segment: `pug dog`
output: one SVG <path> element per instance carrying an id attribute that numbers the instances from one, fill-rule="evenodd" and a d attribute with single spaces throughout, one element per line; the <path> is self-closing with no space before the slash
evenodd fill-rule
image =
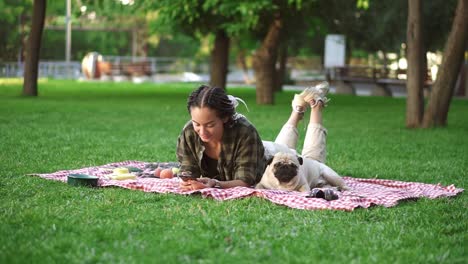
<path id="1" fill-rule="evenodd" d="M 261 180 L 256 186 L 257 189 L 273 189 L 294 191 L 307 192 L 314 188 L 335 188 L 338 190 L 347 190 L 349 189 L 341 177 L 336 172 L 326 165 L 315 160 L 299 157 L 296 155 L 290 153 L 278 152 L 267 162 L 267 166 Z"/>

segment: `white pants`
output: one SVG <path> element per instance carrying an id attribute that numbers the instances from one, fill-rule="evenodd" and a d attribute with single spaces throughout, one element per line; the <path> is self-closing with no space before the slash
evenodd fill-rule
<path id="1" fill-rule="evenodd" d="M 302 157 L 304 161 L 303 166 L 307 167 L 307 172 L 316 175 L 311 178 L 316 180 L 311 184 L 315 187 L 338 187 L 344 190 L 348 189 L 339 174 L 325 164 L 326 154 L 326 142 L 327 130 L 320 124 L 309 124 L 307 130 L 302 153 Z M 297 155 L 296 147 L 299 133 L 296 127 L 286 124 L 282 128 L 274 142 L 268 141 L 263 141 L 266 157 L 270 157 L 279 152 L 291 153 Z"/>
<path id="2" fill-rule="evenodd" d="M 301 157 L 318 161 L 325 164 L 326 156 L 326 140 L 327 130 L 320 124 L 308 124 L 307 130 Z M 279 152 L 287 152 L 297 154 L 296 148 L 299 134 L 297 129 L 294 125 L 285 124 L 282 128 L 274 142 L 268 141 L 262 141 L 265 148 L 265 156 L 271 156 Z"/>

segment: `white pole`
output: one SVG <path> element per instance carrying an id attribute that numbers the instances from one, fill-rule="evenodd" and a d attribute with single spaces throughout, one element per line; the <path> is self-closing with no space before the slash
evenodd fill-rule
<path id="1" fill-rule="evenodd" d="M 66 24 L 66 59 L 67 65 L 70 61 L 71 53 L 71 0 L 66 0 Z"/>

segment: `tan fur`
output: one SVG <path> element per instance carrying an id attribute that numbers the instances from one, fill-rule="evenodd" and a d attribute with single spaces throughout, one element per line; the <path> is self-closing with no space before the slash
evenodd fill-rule
<path id="1" fill-rule="evenodd" d="M 324 164 L 314 160 L 305 158 L 303 159 L 303 163 L 301 166 L 297 156 L 289 153 L 278 152 L 280 153 L 275 154 L 271 163 L 267 167 L 260 182 L 256 186 L 257 189 L 274 189 L 307 192 L 314 188 L 332 187 L 336 187 L 341 190 L 347 190 L 348 188 L 341 177 L 333 170 Z M 289 163 L 298 165 L 298 173 L 292 180 L 287 183 L 282 183 L 274 176 L 274 165 L 279 162 L 285 164 Z"/>

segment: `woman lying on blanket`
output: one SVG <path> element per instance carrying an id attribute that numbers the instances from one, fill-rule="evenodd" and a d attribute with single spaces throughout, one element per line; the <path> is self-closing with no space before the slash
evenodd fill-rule
<path id="1" fill-rule="evenodd" d="M 298 136 L 297 125 L 310 105 L 311 111 L 310 120 L 301 157 L 317 161 L 324 166 L 326 154 L 325 142 L 327 130 L 322 126 L 322 109 L 329 100 L 325 97 L 328 91 L 328 83 L 324 82 L 314 87 L 309 87 L 301 93 L 294 96 L 291 115 L 274 142 L 262 141 L 255 127 L 248 121 L 246 117 L 236 112 L 237 98 L 226 94 L 224 90 L 203 85 L 189 95 L 187 107 L 192 119 L 184 127 L 178 139 L 177 150 L 177 157 L 181 165 L 180 172 L 190 174 L 198 179 L 187 181 L 181 181 L 180 187 L 185 190 L 195 190 L 214 187 L 219 188 L 230 188 L 238 186 L 249 187 L 259 183 L 267 165 L 267 160 L 276 153 L 287 151 L 295 153 Z"/>

